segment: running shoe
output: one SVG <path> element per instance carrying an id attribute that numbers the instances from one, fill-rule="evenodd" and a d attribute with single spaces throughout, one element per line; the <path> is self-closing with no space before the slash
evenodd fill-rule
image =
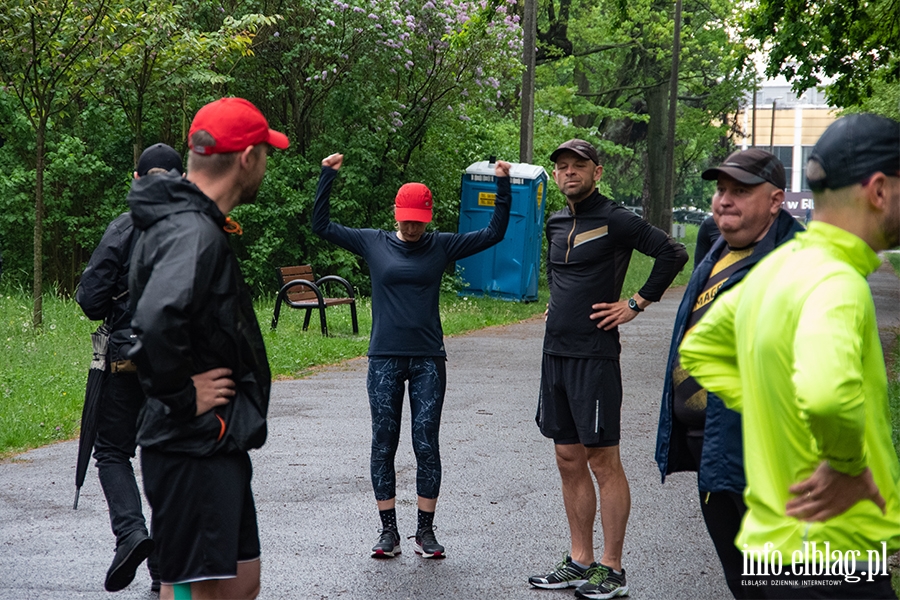
<path id="1" fill-rule="evenodd" d="M 440 559 L 446 556 L 444 547 L 437 542 L 433 527 L 429 527 L 417 530 L 416 535 L 409 538 L 415 538 L 414 549 L 415 553 L 425 558 L 431 558 Z"/>
<path id="2" fill-rule="evenodd" d="M 395 529 L 384 528 L 381 532 L 378 541 L 372 549 L 371 554 L 372 558 L 392 558 L 401 553 L 399 532 Z"/>
<path id="3" fill-rule="evenodd" d="M 587 582 L 588 578 L 587 574 L 593 566 L 585 570 L 576 565 L 567 553 L 563 560 L 556 565 L 553 571 L 546 575 L 529 577 L 529 582 L 532 586 L 544 589 L 561 589 L 571 587 L 578 587 Z"/>
<path id="4" fill-rule="evenodd" d="M 576 589 L 575 597 L 588 600 L 604 600 L 628 595 L 629 589 L 626 583 L 625 572 L 624 568 L 620 573 L 615 573 L 613 569 L 596 562 L 586 573 L 588 581 Z"/>

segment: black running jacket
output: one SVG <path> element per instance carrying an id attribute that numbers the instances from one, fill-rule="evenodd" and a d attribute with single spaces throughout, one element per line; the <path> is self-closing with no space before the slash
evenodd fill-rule
<path id="1" fill-rule="evenodd" d="M 137 441 L 142 447 L 197 456 L 248 450 L 262 446 L 267 434 L 266 424 L 271 378 L 262 337 L 247 288 L 223 228 L 226 219 L 214 203 L 193 184 L 174 172 L 135 180 L 128 197 L 134 224 L 139 236 L 134 248 L 129 281 L 134 331 L 138 339 L 130 356 L 138 366 L 138 373 L 148 400 L 139 417 Z M 191 376 L 218 367 L 231 368 L 237 394 L 229 403 L 196 417 L 196 393 Z"/>

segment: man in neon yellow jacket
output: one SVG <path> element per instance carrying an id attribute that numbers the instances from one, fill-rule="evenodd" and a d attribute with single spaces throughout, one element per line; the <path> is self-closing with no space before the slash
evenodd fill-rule
<path id="1" fill-rule="evenodd" d="M 748 510 L 735 544 L 744 554 L 746 582 L 764 597 L 894 598 L 884 558 L 900 549 L 900 464 L 892 444 L 885 366 L 870 289 L 865 278 L 881 264 L 876 252 L 900 245 L 900 123 L 870 114 L 857 114 L 835 121 L 817 142 L 807 166 L 807 178 L 814 192 L 815 219 L 807 230 L 771 253 L 733 290 L 725 293 L 685 339 L 680 349 L 683 365 L 703 387 L 721 396 L 728 407 L 743 413 L 744 455 L 747 484 L 744 494 Z"/>

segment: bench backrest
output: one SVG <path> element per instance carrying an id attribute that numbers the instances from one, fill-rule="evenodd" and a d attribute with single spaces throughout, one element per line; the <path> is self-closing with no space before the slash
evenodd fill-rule
<path id="1" fill-rule="evenodd" d="M 302 265 L 298 266 L 282 267 L 277 269 L 281 278 L 281 284 L 283 285 L 297 279 L 303 279 L 314 283 L 315 279 L 311 265 Z M 300 302 L 309 301 L 316 302 L 317 298 L 315 293 L 310 287 L 297 285 L 289 290 L 287 294 L 288 299 L 293 302 Z"/>

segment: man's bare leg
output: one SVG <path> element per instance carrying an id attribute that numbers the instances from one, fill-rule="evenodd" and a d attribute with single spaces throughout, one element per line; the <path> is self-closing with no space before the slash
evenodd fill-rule
<path id="1" fill-rule="evenodd" d="M 572 560 L 583 565 L 589 565 L 594 561 L 593 546 L 593 529 L 596 513 L 597 501 L 594 485 L 588 465 L 588 455 L 584 446 L 580 444 L 555 444 L 557 464 L 561 476 L 563 498 L 571 536 L 571 555 Z"/>
<path id="2" fill-rule="evenodd" d="M 218 600 L 224 598 L 239 600 L 254 600 L 260 592 L 260 559 L 237 563 L 237 576 L 229 579 L 208 580 L 191 583 L 191 600 Z M 162 584 L 160 592 L 160 600 L 174 600 L 174 587 Z"/>
<path id="3" fill-rule="evenodd" d="M 585 448 L 588 462 L 599 484 L 601 525 L 603 531 L 604 547 L 601 563 L 618 571 L 622 570 L 622 557 L 625 534 L 631 506 L 630 489 L 620 458 L 619 446 L 611 447 Z"/>

